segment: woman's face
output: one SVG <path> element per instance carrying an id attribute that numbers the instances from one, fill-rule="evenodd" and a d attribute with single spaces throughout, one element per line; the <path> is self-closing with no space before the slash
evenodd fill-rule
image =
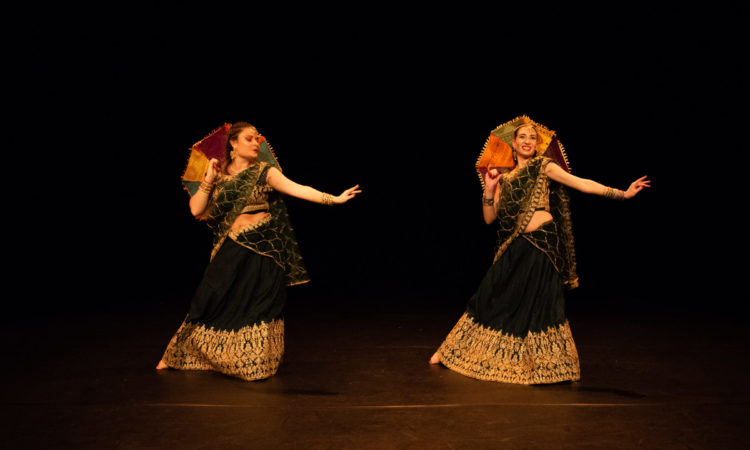
<path id="1" fill-rule="evenodd" d="M 529 126 L 525 126 L 517 130 L 516 136 L 513 140 L 513 146 L 519 156 L 525 159 L 533 157 L 536 151 L 538 142 L 537 143 L 538 138 L 537 134 L 533 127 Z"/>
<path id="2" fill-rule="evenodd" d="M 258 156 L 260 144 L 258 132 L 255 128 L 247 127 L 241 131 L 236 140 L 231 140 L 230 143 L 236 152 L 237 157 L 240 157 L 251 160 L 255 160 Z"/>

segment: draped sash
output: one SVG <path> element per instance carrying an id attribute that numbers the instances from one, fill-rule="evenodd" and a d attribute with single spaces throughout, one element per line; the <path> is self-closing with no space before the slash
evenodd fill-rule
<path id="1" fill-rule="evenodd" d="M 212 259 L 226 238 L 230 238 L 239 244 L 259 254 L 272 258 L 284 270 L 286 285 L 302 284 L 309 281 L 285 204 L 280 193 L 276 191 L 266 183 L 267 172 L 271 166 L 265 162 L 259 162 L 232 177 L 222 177 L 217 183 L 206 211 L 202 217 L 214 232 Z M 260 207 L 268 205 L 268 216 L 260 221 L 236 230 L 231 230 L 232 225 L 240 214 Z"/>
<path id="2" fill-rule="evenodd" d="M 530 160 L 524 167 L 509 175 L 503 175 L 500 198 L 496 206 L 498 221 L 498 242 L 494 261 L 498 260 L 516 238 L 522 237 L 526 239 L 546 254 L 562 277 L 563 283 L 567 288 L 572 289 L 578 286 L 574 246 L 568 195 L 565 186 L 548 179 L 545 173 L 546 165 L 555 161 L 547 157 L 539 156 Z M 523 233 L 537 208 L 545 204 L 548 196 L 549 208 L 555 224 L 556 232 L 550 233 Z"/>

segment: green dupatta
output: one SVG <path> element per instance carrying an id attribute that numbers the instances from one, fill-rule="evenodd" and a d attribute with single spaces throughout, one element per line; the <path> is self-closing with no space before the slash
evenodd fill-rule
<path id="1" fill-rule="evenodd" d="M 259 162 L 232 177 L 224 177 L 217 182 L 207 210 L 201 218 L 205 220 L 214 233 L 212 258 L 228 236 L 239 244 L 261 255 L 270 257 L 284 270 L 287 285 L 301 284 L 309 281 L 292 227 L 281 194 L 266 184 L 266 176 L 270 165 L 265 162 Z M 231 226 L 239 215 L 250 206 L 264 207 L 266 203 L 269 214 L 265 219 L 237 230 L 231 230 Z"/>
<path id="2" fill-rule="evenodd" d="M 545 174 L 547 164 L 556 162 L 549 157 L 539 156 L 532 159 L 522 168 L 512 175 L 502 177 L 502 188 L 499 201 L 496 207 L 498 219 L 498 247 L 494 260 L 497 261 L 513 241 L 520 236 L 526 239 L 547 255 L 561 276 L 564 284 L 569 290 L 578 286 L 574 245 L 568 195 L 565 186 L 548 179 Z M 549 195 L 549 207 L 555 225 L 551 231 L 549 227 L 543 226 L 531 233 L 523 233 L 530 221 L 537 207 L 543 204 L 545 195 Z"/>

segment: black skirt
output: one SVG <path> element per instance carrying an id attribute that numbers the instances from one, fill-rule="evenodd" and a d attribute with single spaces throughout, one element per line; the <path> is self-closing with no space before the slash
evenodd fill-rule
<path id="1" fill-rule="evenodd" d="M 272 376 L 278 369 L 284 350 L 284 329 L 283 314 L 286 298 L 283 270 L 272 258 L 260 255 L 227 237 L 207 268 L 191 303 L 187 317 L 170 342 L 162 360 L 169 366 L 176 369 L 201 370 L 213 370 L 248 380 L 256 380 Z"/>
<path id="2" fill-rule="evenodd" d="M 550 383 L 580 379 L 579 358 L 565 314 L 564 289 L 560 276 L 548 256 L 521 235 L 512 242 L 503 254 L 489 269 L 476 292 L 469 301 L 465 312 L 438 350 L 442 362 L 446 367 L 468 376 L 484 380 L 523 384 Z"/>

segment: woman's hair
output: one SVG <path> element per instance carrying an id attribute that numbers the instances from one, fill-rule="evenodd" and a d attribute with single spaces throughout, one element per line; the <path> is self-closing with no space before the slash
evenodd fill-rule
<path id="1" fill-rule="evenodd" d="M 254 128 L 257 132 L 257 127 L 247 122 L 241 121 L 233 123 L 227 132 L 227 137 L 225 145 L 225 156 L 224 161 L 221 167 L 222 172 L 226 174 L 226 167 L 230 164 L 232 160 L 231 155 L 233 148 L 230 141 L 237 139 L 239 135 L 244 129 L 249 128 Z"/>
<path id="2" fill-rule="evenodd" d="M 524 123 L 515 128 L 515 129 L 513 133 L 513 138 L 516 139 L 518 133 L 521 128 L 528 127 L 532 128 L 535 132 L 537 136 L 537 140 L 539 140 L 540 136 L 540 134 L 536 127 L 533 123 Z"/>

